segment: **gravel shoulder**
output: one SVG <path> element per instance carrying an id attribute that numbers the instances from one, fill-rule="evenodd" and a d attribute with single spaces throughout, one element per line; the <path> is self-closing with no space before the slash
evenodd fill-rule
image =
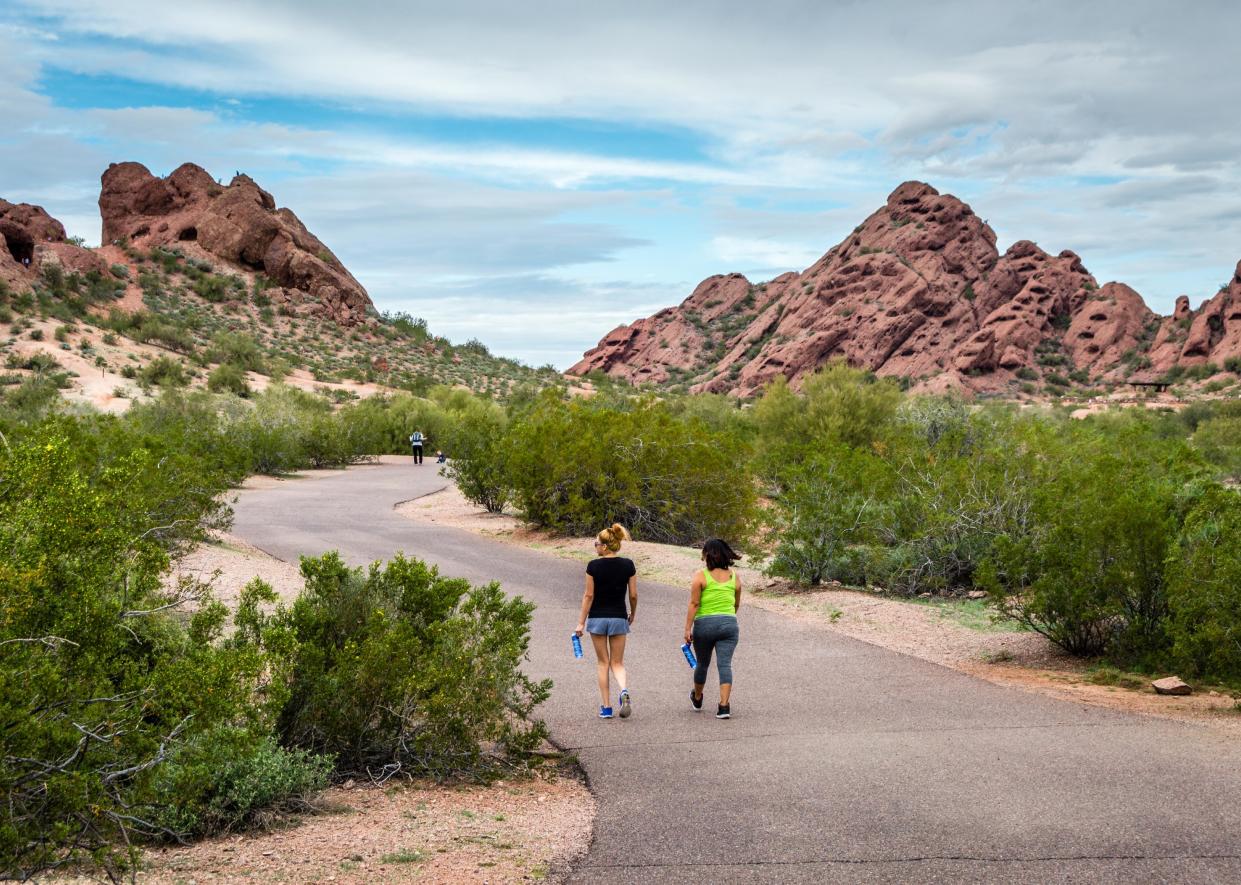
<path id="1" fill-rule="evenodd" d="M 748 603 L 824 629 L 966 673 L 991 682 L 1090 705 L 1204 725 L 1241 737 L 1241 701 L 1224 691 L 1200 690 L 1189 696 L 1159 696 L 1148 687 L 1097 684 L 1090 664 L 1066 655 L 1040 635 L 995 622 L 979 602 L 898 599 L 839 587 L 808 590 L 768 578 L 755 568 L 740 568 Z M 400 504 L 396 511 L 408 519 L 462 529 L 499 540 L 586 563 L 593 555 L 590 539 L 558 537 L 528 528 L 510 514 L 489 514 L 467 501 L 447 479 L 444 490 Z M 624 549 L 644 578 L 660 583 L 688 585 L 692 573 L 700 567 L 697 549 L 644 542 L 629 542 Z"/>

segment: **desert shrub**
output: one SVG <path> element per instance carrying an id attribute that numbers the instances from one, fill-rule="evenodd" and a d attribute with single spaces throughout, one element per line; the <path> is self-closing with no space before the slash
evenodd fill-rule
<path id="1" fill-rule="evenodd" d="M 1217 467 L 1223 477 L 1235 481 L 1241 481 L 1241 417 L 1222 416 L 1203 421 L 1192 436 L 1192 444 L 1202 455 L 1206 461 Z"/>
<path id="2" fill-rule="evenodd" d="M 240 332 L 220 332 L 212 339 L 212 343 L 205 355 L 208 361 L 233 365 L 242 370 L 264 373 L 266 369 L 264 354 L 258 342 L 250 335 Z"/>
<path id="3" fill-rule="evenodd" d="M 155 343 L 174 351 L 187 354 L 194 351 L 196 344 L 192 333 L 183 325 L 141 312 L 130 314 L 113 309 L 104 324 L 109 328 L 126 336 L 139 343 Z"/>
<path id="4" fill-rule="evenodd" d="M 190 382 L 184 366 L 180 361 L 167 356 L 159 356 L 140 369 L 138 373 L 138 380 L 145 386 L 172 387 L 184 387 Z"/>
<path id="5" fill-rule="evenodd" d="M 208 266 L 206 272 L 192 282 L 191 287 L 194 292 L 207 301 L 213 303 L 221 303 L 230 297 L 230 285 L 227 277 L 210 274 L 210 267 Z"/>
<path id="6" fill-rule="evenodd" d="M 339 415 L 333 415 L 331 404 L 322 398 L 282 385 L 273 385 L 261 393 L 253 396 L 253 408 L 241 408 L 226 414 L 225 420 L 230 436 L 247 456 L 251 472 L 278 475 L 310 467 L 344 466 L 362 460 L 368 453 L 362 436 Z"/>
<path id="7" fill-rule="evenodd" d="M 151 785 L 156 824 L 180 837 L 198 837 L 246 828 L 272 816 L 308 808 L 310 798 L 327 785 L 333 765 L 330 757 L 280 747 L 270 736 L 256 736 L 252 731 L 223 725 L 183 742 L 158 770 Z"/>
<path id="8" fill-rule="evenodd" d="M 382 322 L 391 328 L 402 337 L 420 343 L 428 339 L 429 335 L 426 321 L 421 318 L 415 318 L 406 313 L 389 313 L 385 312 L 382 316 Z"/>
<path id="9" fill-rule="evenodd" d="M 452 458 L 443 473 L 455 481 L 465 498 L 493 513 L 502 512 L 510 494 L 506 475 L 505 426 L 503 415 L 498 410 L 475 416 L 462 423 L 453 435 Z"/>
<path id="10" fill-rule="evenodd" d="M 1233 356 L 1226 359 L 1224 363 L 1224 367 L 1226 370 L 1235 374 L 1241 375 L 1241 356 Z"/>
<path id="11" fill-rule="evenodd" d="M 1159 439 L 1140 426 L 1104 436 L 1090 426 L 1062 431 L 1057 440 L 1043 439 L 1041 453 L 1045 467 L 1033 484 L 1029 530 L 1022 535 L 999 538 L 993 563 L 984 576 L 1000 613 L 1041 633 L 1074 655 L 1107 654 L 1134 661 L 1161 649 L 1166 643 L 1167 598 L 1163 568 L 1178 527 L 1180 494 L 1193 471 L 1183 442 Z"/>
<path id="12" fill-rule="evenodd" d="M 270 588 L 257 581 L 248 586 L 238 618 L 241 642 L 289 648 L 288 699 L 280 712 L 278 728 L 283 745 L 335 757 L 337 774 L 391 771 L 437 776 L 485 771 L 491 748 L 518 755 L 533 750 L 546 734 L 544 726 L 531 715 L 549 693 L 550 681 L 533 683 L 519 671 L 527 651 L 533 605 L 519 598 L 506 598 L 495 583 L 472 588 L 465 580 L 445 578 L 423 562 L 398 555 L 384 566 L 376 562 L 366 571 L 348 568 L 336 553 L 301 560 L 306 589 L 291 607 L 265 617 L 257 603 L 275 599 Z"/>
<path id="13" fill-rule="evenodd" d="M 711 434 L 674 416 L 667 405 L 650 399 L 635 400 L 623 411 L 580 400 L 565 401 L 554 391 L 548 391 L 525 413 L 515 417 L 506 436 L 506 471 L 515 504 L 528 521 L 564 533 L 589 534 L 616 520 L 626 524 L 638 538 L 689 544 L 713 536 L 746 539 L 754 512 L 756 489 L 747 469 L 750 453 L 748 438 L 741 434 Z"/>
<path id="14" fill-rule="evenodd" d="M 767 569 L 770 574 L 813 585 L 830 579 L 854 586 L 867 583 L 866 545 L 874 544 L 893 479 L 887 465 L 872 454 L 837 444 L 784 471 L 782 490 L 768 511 L 768 525 L 776 544 Z"/>
<path id="15" fill-rule="evenodd" d="M 894 419 L 902 397 L 899 385 L 890 379 L 879 379 L 870 373 L 850 367 L 841 361 L 834 361 L 805 380 L 801 394 L 794 393 L 781 375 L 767 389 L 752 410 L 752 420 L 761 443 L 761 458 L 769 472 L 780 464 L 795 463 L 801 452 L 821 441 L 839 442 L 856 447 L 870 445 L 881 436 Z"/>
<path id="16" fill-rule="evenodd" d="M 225 611 L 192 586 L 179 589 L 200 595 L 200 608 L 188 621 L 165 610 L 171 600 L 159 581 L 171 558 L 203 535 L 222 513 L 219 490 L 175 452 L 148 451 L 122 422 L 103 418 L 89 422 L 59 419 L 27 428 L 0 450 L 0 722 L 6 750 L 0 760 L 0 789 L 6 813 L 0 823 L 0 872 L 17 878 L 74 859 L 94 860 L 113 873 L 131 859 L 128 847 L 141 840 L 176 835 L 159 822 L 170 809 L 153 785 L 161 768 L 183 743 L 212 728 L 225 726 L 260 733 L 270 730 L 265 654 L 256 647 L 226 647 L 219 642 Z"/>
<path id="17" fill-rule="evenodd" d="M 1189 512 L 1169 562 L 1168 591 L 1170 613 L 1169 632 L 1172 643 L 1171 657 L 1191 675 L 1222 679 L 1241 685 L 1241 492 L 1217 486 L 1207 490 Z"/>
<path id="18" fill-rule="evenodd" d="M 229 363 L 222 363 L 208 374 L 207 383 L 209 390 L 216 393 L 231 393 L 243 398 L 250 395 L 251 390 L 244 371 L 236 365 Z"/>
<path id="19" fill-rule="evenodd" d="M 22 379 L 17 385 L 3 394 L 0 398 L 5 408 L 5 413 L 0 420 L 0 426 L 8 422 L 19 424 L 33 421 L 50 411 L 55 410 L 60 404 L 59 386 L 53 378 L 47 375 L 40 374 Z"/>
<path id="20" fill-rule="evenodd" d="M 126 414 L 124 425 L 140 437 L 142 446 L 151 452 L 176 455 L 176 459 L 169 459 L 164 462 L 169 469 L 183 463 L 186 470 L 192 469 L 206 487 L 228 487 L 240 483 L 250 470 L 250 456 L 234 433 L 227 409 L 223 414 L 218 403 L 202 391 L 189 393 L 176 389 L 163 391 L 157 399 L 143 403 L 135 403 Z"/>

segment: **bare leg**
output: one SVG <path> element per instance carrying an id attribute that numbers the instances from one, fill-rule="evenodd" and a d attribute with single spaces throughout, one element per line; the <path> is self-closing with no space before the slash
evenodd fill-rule
<path id="1" fill-rule="evenodd" d="M 597 658 L 597 671 L 598 683 L 601 701 L 601 706 L 610 706 L 609 665 L 608 637 L 603 635 L 590 634 L 592 642 Z"/>
<path id="2" fill-rule="evenodd" d="M 727 706 L 728 705 L 731 692 L 731 683 L 720 683 L 720 704 Z"/>
<path id="3" fill-rule="evenodd" d="M 627 690 L 627 676 L 623 661 L 627 635 L 621 635 L 607 636 L 610 654 L 610 668 L 620 690 Z"/>

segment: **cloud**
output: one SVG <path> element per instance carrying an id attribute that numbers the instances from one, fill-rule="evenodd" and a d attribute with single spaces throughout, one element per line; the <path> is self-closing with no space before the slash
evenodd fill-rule
<path id="1" fill-rule="evenodd" d="M 220 175 L 250 171 L 340 252 L 380 299 L 416 290 L 423 304 L 462 305 L 444 323 L 486 316 L 511 296 L 534 312 L 553 305 L 527 332 L 559 337 L 558 312 L 590 293 L 643 305 L 655 290 L 678 302 L 697 273 L 749 268 L 758 273 L 805 266 L 877 207 L 900 180 L 918 177 L 971 202 L 1007 242 L 1022 237 L 1078 251 L 1096 274 L 1129 280 L 1157 306 L 1228 274 L 1238 255 L 1236 208 L 1241 181 L 1241 84 L 1230 64 L 1241 8 L 1225 0 L 1049 2 L 1034 10 L 969 0 L 936 3 L 687 2 L 673 5 L 646 0 L 610 7 L 572 3 L 413 2 L 396 9 L 385 0 L 234 0 L 170 5 L 156 0 L 9 0 L 11 25 L 0 27 L 1 194 L 45 202 L 74 226 L 88 221 L 99 173 L 109 160 L 136 158 L 163 172 L 189 158 Z M 40 87 L 40 71 L 124 78 L 152 86 L 127 107 L 72 109 Z M 605 122 L 621 135 L 588 148 L 559 140 L 553 125 L 539 138 L 541 121 Z M 666 127 L 694 134 L 696 150 L 645 156 L 624 140 Z M 487 124 L 497 120 L 526 120 L 528 138 L 508 139 Z M 458 137 L 400 123 L 434 118 L 457 121 Z M 264 111 L 291 101 L 310 111 L 278 121 Z M 588 311 L 570 324 L 589 347 L 608 323 L 587 333 Z M 789 208 L 800 199 L 822 209 Z M 486 287 L 507 280 L 503 295 Z"/>

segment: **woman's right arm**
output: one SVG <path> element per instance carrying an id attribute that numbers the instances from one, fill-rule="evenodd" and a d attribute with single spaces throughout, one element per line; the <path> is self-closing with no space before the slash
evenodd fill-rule
<path id="1" fill-rule="evenodd" d="M 585 578 L 585 589 L 580 614 L 579 622 L 574 632 L 580 637 L 584 632 L 589 610 L 593 601 L 594 589 L 594 581 L 593 576 L 587 574 Z"/>
<path id="2" fill-rule="evenodd" d="M 692 643 L 692 635 L 695 616 L 699 607 L 704 586 L 704 582 L 701 573 L 696 574 L 691 584 L 690 596 L 685 625 L 684 638 L 686 643 Z"/>

